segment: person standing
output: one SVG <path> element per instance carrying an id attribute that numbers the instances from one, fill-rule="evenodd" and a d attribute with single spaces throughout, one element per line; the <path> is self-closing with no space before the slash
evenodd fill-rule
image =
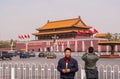
<path id="1" fill-rule="evenodd" d="M 94 48 L 93 47 L 89 47 L 88 49 L 88 53 L 87 51 L 84 55 L 83 53 L 82 60 L 86 61 L 85 62 L 85 67 L 86 79 L 98 79 L 98 71 L 96 66 L 96 62 L 97 62 L 99 58 L 98 55 L 97 56 L 94 52 Z"/>
<path id="2" fill-rule="evenodd" d="M 65 57 L 61 58 L 58 62 L 57 70 L 60 72 L 60 79 L 74 79 L 75 74 L 78 70 L 78 63 L 76 59 L 75 61 L 75 59 L 71 57 L 71 49 L 70 48 L 66 48 L 64 51 L 65 53 Z"/>

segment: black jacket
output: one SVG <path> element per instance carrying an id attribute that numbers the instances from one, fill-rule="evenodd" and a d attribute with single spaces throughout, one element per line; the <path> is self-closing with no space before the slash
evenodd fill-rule
<path id="1" fill-rule="evenodd" d="M 76 72 L 78 71 L 78 63 L 75 59 L 71 58 L 70 59 L 68 63 L 68 67 L 70 70 L 70 72 L 68 73 L 62 73 L 62 69 L 66 69 L 66 62 L 65 57 L 63 58 L 61 58 L 58 63 L 57 69 L 60 73 L 60 78 L 67 79 L 74 79 L 75 73 Z"/>

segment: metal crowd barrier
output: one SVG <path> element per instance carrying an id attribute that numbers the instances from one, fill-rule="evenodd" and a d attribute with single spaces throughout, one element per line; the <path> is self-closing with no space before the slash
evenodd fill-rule
<path id="1" fill-rule="evenodd" d="M 85 53 L 83 52 L 73 52 L 70 54 L 74 57 L 79 57 L 83 55 Z M 64 56 L 64 53 L 60 52 L 54 53 L 58 56 Z"/>
<path id="2" fill-rule="evenodd" d="M 43 63 L 45 64 L 35 63 L 0 63 L 0 79 L 60 79 L 60 74 L 57 70 L 56 67 L 57 67 L 56 65 L 52 63 L 51 64 Z M 118 65 L 112 65 L 114 66 L 108 65 L 104 65 L 100 64 L 102 65 L 98 65 L 99 77 L 99 79 L 120 79 L 120 66 Z M 84 67 L 79 64 L 79 70 L 76 74 L 75 79 L 85 79 L 85 72 L 83 68 Z"/>

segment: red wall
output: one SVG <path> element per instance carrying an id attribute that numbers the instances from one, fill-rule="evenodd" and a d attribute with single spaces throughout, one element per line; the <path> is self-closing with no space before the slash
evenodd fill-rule
<path id="1" fill-rule="evenodd" d="M 29 50 L 35 49 L 33 50 L 38 51 L 39 47 L 40 48 L 44 51 L 46 51 L 44 49 L 48 47 L 47 43 L 45 42 L 36 42 L 32 43 L 34 42 L 29 42 L 28 47 Z M 58 48 L 59 52 L 62 52 L 62 43 L 64 46 L 64 50 L 67 46 L 67 41 L 63 41 L 65 42 L 61 41 L 56 42 L 58 43 Z M 15 50 L 16 48 L 16 50 L 25 49 L 25 43 L 17 43 L 16 46 Z M 78 52 L 82 52 L 82 40 L 78 40 L 77 43 L 77 48 Z M 91 40 L 84 40 L 85 46 L 85 50 L 87 50 L 90 45 L 91 47 Z M 96 52 L 98 51 L 98 40 L 92 40 L 93 42 L 93 46 Z M 71 45 L 69 45 L 73 52 L 74 50 L 75 52 L 75 41 L 69 41 L 69 44 Z M 101 52 L 106 52 L 107 49 L 106 46 L 101 46 Z M 53 42 L 50 42 L 50 48 L 51 46 L 54 47 L 53 44 Z M 118 47 L 118 51 L 120 51 L 120 44 Z M 109 46 L 109 52 L 111 48 Z"/>

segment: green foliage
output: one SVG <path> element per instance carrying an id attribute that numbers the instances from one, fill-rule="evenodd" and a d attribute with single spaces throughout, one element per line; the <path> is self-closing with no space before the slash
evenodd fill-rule
<path id="1" fill-rule="evenodd" d="M 106 38 L 110 41 L 120 41 L 120 34 L 116 33 L 112 34 L 111 33 L 107 33 L 107 34 Z"/>
<path id="2" fill-rule="evenodd" d="M 14 40 L 11 39 L 10 41 L 0 41 L 0 48 L 10 48 L 13 41 L 13 49 L 16 45 L 16 42 L 18 41 Z"/>
<path id="3" fill-rule="evenodd" d="M 106 39 L 107 38 L 110 42 L 112 35 L 109 33 L 107 33 Z"/>
<path id="4" fill-rule="evenodd" d="M 8 41 L 0 41 L 0 48 L 10 48 L 10 42 Z"/>

